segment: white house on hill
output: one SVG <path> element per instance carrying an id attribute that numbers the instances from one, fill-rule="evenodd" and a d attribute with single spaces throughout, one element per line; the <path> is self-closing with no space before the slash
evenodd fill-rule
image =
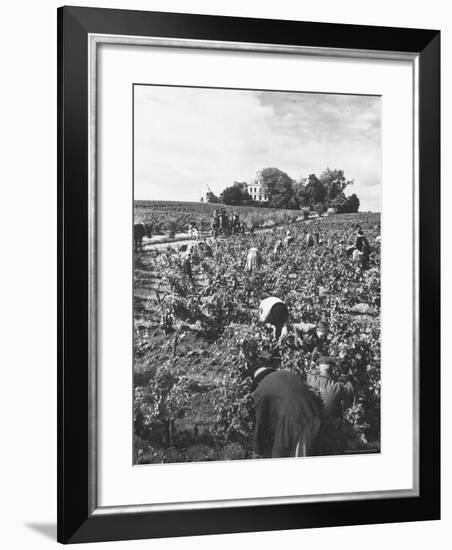
<path id="1" fill-rule="evenodd" d="M 261 174 L 260 172 L 257 172 L 254 182 L 246 184 L 248 193 L 254 201 L 262 202 L 263 201 L 267 201 L 268 199 L 264 193 Z"/>

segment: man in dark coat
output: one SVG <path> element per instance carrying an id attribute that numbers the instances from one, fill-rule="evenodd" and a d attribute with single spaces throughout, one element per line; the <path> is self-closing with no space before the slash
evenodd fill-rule
<path id="1" fill-rule="evenodd" d="M 316 443 L 316 451 L 320 454 L 339 454 L 345 451 L 346 447 L 346 442 L 341 431 L 342 418 L 343 410 L 351 406 L 355 397 L 354 388 L 350 381 L 339 381 L 334 379 L 331 371 L 334 366 L 334 360 L 326 356 L 321 356 L 318 362 L 318 367 L 319 373 L 313 373 L 308 375 L 307 382 L 308 386 L 318 393 L 323 404 L 322 418 L 322 422 Z"/>
<path id="2" fill-rule="evenodd" d="M 261 458 L 274 458 L 304 456 L 309 455 L 312 443 L 320 426 L 321 407 L 315 396 L 306 386 L 297 375 L 289 371 L 263 367 L 255 372 L 254 379 L 256 386 L 254 397 L 256 416 L 254 436 L 254 451 Z"/>
<path id="3" fill-rule="evenodd" d="M 370 247 L 369 243 L 360 227 L 357 232 L 357 236 L 356 240 L 355 247 L 360 253 L 359 260 L 360 258 L 360 263 L 363 269 L 368 269 L 369 267 Z"/>

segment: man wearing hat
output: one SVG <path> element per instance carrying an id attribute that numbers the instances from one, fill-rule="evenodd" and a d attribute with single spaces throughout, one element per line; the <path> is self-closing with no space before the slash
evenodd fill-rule
<path id="1" fill-rule="evenodd" d="M 275 458 L 308 456 L 321 423 L 321 405 L 316 397 L 301 380 L 300 377 L 289 371 L 264 366 L 257 369 L 254 374 L 254 380 L 255 386 L 254 399 L 256 420 L 254 434 L 254 452 L 261 458 Z"/>
<path id="2" fill-rule="evenodd" d="M 353 403 L 355 395 L 354 388 L 350 381 L 344 382 L 338 381 L 333 378 L 332 370 L 335 364 L 333 358 L 326 356 L 321 356 L 318 361 L 318 373 L 313 373 L 307 376 L 307 382 L 308 386 L 318 393 L 323 404 L 322 424 L 319 431 L 317 444 L 320 454 L 341 454 L 345 449 L 345 443 L 342 439 L 340 430 L 342 421 L 342 414 L 344 409 L 350 407 Z"/>

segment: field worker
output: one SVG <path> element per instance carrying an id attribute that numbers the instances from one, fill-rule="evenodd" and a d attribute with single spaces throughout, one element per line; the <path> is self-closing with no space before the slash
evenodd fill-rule
<path id="1" fill-rule="evenodd" d="M 184 277 L 188 277 L 192 282 L 193 280 L 192 267 L 192 260 L 194 252 L 194 250 L 193 245 L 189 245 L 189 246 L 182 256 L 182 273 Z"/>
<path id="2" fill-rule="evenodd" d="M 364 253 L 366 248 L 370 251 L 370 247 L 369 243 L 362 230 L 360 228 L 357 232 L 355 246 L 359 251 Z"/>
<path id="3" fill-rule="evenodd" d="M 212 236 L 215 240 L 218 234 L 219 224 L 219 219 L 217 214 L 216 216 L 216 210 L 215 212 L 211 222 L 211 230 Z"/>
<path id="4" fill-rule="evenodd" d="M 197 228 L 195 227 L 193 227 L 192 230 L 192 236 L 196 241 L 199 237 L 199 233 Z"/>
<path id="5" fill-rule="evenodd" d="M 359 263 L 361 262 L 361 258 L 362 254 L 357 248 L 353 247 L 352 258 L 353 261 Z"/>
<path id="6" fill-rule="evenodd" d="M 360 261 L 359 262 L 363 269 L 368 269 L 369 267 L 370 247 L 369 243 L 367 239 L 364 235 L 362 230 L 360 228 L 357 232 L 357 236 L 355 245 L 356 249 L 360 251 L 360 256 L 356 258 Z"/>
<path id="7" fill-rule="evenodd" d="M 262 264 L 262 259 L 259 251 L 257 247 L 253 247 L 249 249 L 246 261 L 245 267 L 245 271 L 249 272 L 250 274 L 257 270 Z"/>
<path id="8" fill-rule="evenodd" d="M 229 220 L 227 215 L 226 210 L 223 206 L 221 209 L 220 216 L 220 227 L 223 231 L 227 229 L 228 222 Z"/>
<path id="9" fill-rule="evenodd" d="M 295 346 L 304 348 L 305 350 L 314 354 L 322 351 L 325 345 L 326 339 L 328 332 L 328 324 L 321 320 L 318 324 L 301 322 L 299 323 L 294 323 L 293 327 L 294 333 Z"/>
<path id="10" fill-rule="evenodd" d="M 272 327 L 274 338 L 277 339 L 281 336 L 284 328 L 285 328 L 284 333 L 287 332 L 286 324 L 289 318 L 289 312 L 287 306 L 283 301 L 276 297 L 269 297 L 261 301 L 258 312 L 260 321 Z"/>
<path id="11" fill-rule="evenodd" d="M 314 240 L 313 236 L 309 231 L 306 236 L 306 244 L 309 248 L 310 247 L 314 246 Z"/>
<path id="12" fill-rule="evenodd" d="M 190 243 L 187 247 L 187 252 L 193 257 L 197 257 L 198 255 L 198 247 L 197 243 Z"/>
<path id="13" fill-rule="evenodd" d="M 285 240 L 286 246 L 288 246 L 293 242 L 294 238 L 290 230 L 287 230 Z"/>
<path id="14" fill-rule="evenodd" d="M 299 376 L 287 370 L 277 370 L 273 368 L 261 367 L 256 370 L 254 374 L 255 389 L 254 394 L 255 416 L 254 443 L 254 452 L 261 458 L 275 458 L 308 456 L 313 442 L 321 424 L 321 405 L 316 397 L 301 380 Z"/>
<path id="15" fill-rule="evenodd" d="M 275 244 L 273 252 L 274 255 L 278 255 L 279 253 L 282 249 L 282 240 L 280 239 L 278 239 Z"/>
<path id="16" fill-rule="evenodd" d="M 232 221 L 233 227 L 238 229 L 240 224 L 239 214 L 235 212 L 234 212 L 232 217 Z"/>
<path id="17" fill-rule="evenodd" d="M 341 454 L 346 448 L 346 442 L 344 437 L 341 432 L 342 418 L 343 410 L 351 406 L 353 403 L 355 396 L 354 388 L 350 381 L 336 381 L 332 374 L 332 370 L 335 364 L 333 358 L 326 356 L 321 356 L 318 362 L 318 372 L 308 375 L 307 380 L 307 385 L 318 393 L 323 404 L 322 421 L 316 444 L 319 454 Z"/>

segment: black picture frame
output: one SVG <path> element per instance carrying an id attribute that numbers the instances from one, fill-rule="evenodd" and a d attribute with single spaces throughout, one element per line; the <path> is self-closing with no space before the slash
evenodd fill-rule
<path id="1" fill-rule="evenodd" d="M 69 543 L 292 529 L 360 524 L 440 519 L 440 31 L 270 20 L 73 7 L 58 8 L 58 542 Z M 88 154 L 88 37 L 89 33 L 173 38 L 363 50 L 382 52 L 410 52 L 417 55 L 419 67 L 418 111 L 419 115 L 419 274 L 419 464 L 419 496 L 403 498 L 378 498 L 256 506 L 213 508 L 151 512 L 141 511 L 99 512 L 93 504 L 91 494 L 93 481 L 90 472 L 91 446 L 89 408 L 91 393 L 89 368 L 90 309 Z"/>

